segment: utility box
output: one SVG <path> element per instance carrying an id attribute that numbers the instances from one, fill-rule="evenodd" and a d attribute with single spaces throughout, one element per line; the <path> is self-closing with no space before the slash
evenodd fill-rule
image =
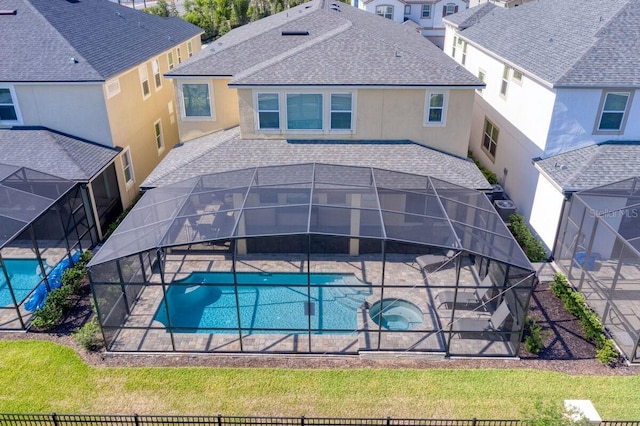
<path id="1" fill-rule="evenodd" d="M 511 200 L 495 200 L 494 205 L 497 212 L 503 220 L 505 222 L 509 222 L 509 216 L 516 213 L 517 207 L 515 203 Z"/>
<path id="2" fill-rule="evenodd" d="M 492 186 L 491 199 L 492 201 L 499 200 L 504 200 L 506 197 L 504 189 L 501 185 L 497 184 L 496 184 Z"/>

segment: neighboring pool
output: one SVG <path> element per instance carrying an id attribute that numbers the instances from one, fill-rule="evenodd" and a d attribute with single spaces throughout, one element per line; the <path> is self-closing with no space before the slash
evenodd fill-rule
<path id="1" fill-rule="evenodd" d="M 287 333 L 305 333 L 309 326 L 309 312 L 311 319 L 311 328 L 320 330 L 314 333 L 339 333 L 352 332 L 357 329 L 357 310 L 371 293 L 369 287 L 353 287 L 366 285 L 351 274 L 311 274 L 311 283 L 321 287 L 311 287 L 311 305 L 307 296 L 307 275 L 296 273 L 277 273 L 271 274 L 249 273 L 238 273 L 238 296 L 240 308 L 240 321 L 244 332 L 260 334 Z M 202 333 L 237 333 L 238 319 L 233 273 L 206 273 L 194 273 L 185 279 L 173 282 L 168 288 L 166 296 L 170 310 L 172 329 L 191 328 L 175 331 Z M 164 300 L 153 318 L 168 327 Z"/>
<path id="2" fill-rule="evenodd" d="M 39 273 L 38 275 L 39 264 L 37 259 L 2 259 L 7 269 L 13 291 L 16 298 L 19 303 L 36 287 L 41 280 Z M 13 306 L 13 301 L 3 272 L 0 269 L 0 306 Z"/>

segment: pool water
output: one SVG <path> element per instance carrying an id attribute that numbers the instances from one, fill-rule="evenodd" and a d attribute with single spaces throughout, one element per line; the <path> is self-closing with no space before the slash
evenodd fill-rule
<path id="1" fill-rule="evenodd" d="M 311 328 L 326 334 L 352 332 L 357 329 L 357 311 L 372 290 L 352 274 L 311 274 L 311 284 L 319 287 L 310 287 L 310 304 L 307 294 L 307 275 L 296 273 L 277 273 L 271 274 L 249 273 L 238 273 L 238 299 L 240 307 L 240 323 L 244 331 L 256 334 L 290 333 L 305 333 L 311 320 Z M 168 327 L 166 312 L 167 300 L 170 313 L 171 327 L 181 332 L 212 333 L 237 333 L 238 315 L 236 308 L 236 296 L 232 273 L 195 273 L 184 279 L 171 284 L 154 318 Z"/>
<path id="2" fill-rule="evenodd" d="M 38 285 L 41 280 L 39 273 L 38 275 L 39 264 L 37 259 L 3 259 L 6 268 L 8 273 L 13 291 L 17 301 L 19 303 Z M 13 300 L 4 274 L 0 269 L 0 306 L 13 306 Z"/>

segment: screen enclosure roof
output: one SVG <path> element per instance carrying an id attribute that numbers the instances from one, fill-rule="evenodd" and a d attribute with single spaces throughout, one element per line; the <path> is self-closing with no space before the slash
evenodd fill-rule
<path id="1" fill-rule="evenodd" d="M 257 237 L 292 235 L 327 235 L 384 240 L 466 251 L 529 270 L 534 269 L 484 193 L 430 177 L 367 167 L 309 163 L 303 164 L 258 167 L 204 175 L 147 191 L 90 262 L 89 267 L 149 250 L 198 243 Z"/>

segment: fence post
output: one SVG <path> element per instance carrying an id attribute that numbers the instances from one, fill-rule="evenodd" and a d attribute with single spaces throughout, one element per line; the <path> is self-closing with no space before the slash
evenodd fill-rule
<path id="1" fill-rule="evenodd" d="M 301 426 L 304 426 L 305 424 L 305 417 L 303 414 L 301 417 Z"/>
<path id="2" fill-rule="evenodd" d="M 218 426 L 221 426 L 222 424 L 222 416 L 223 415 L 219 414 L 217 416 L 217 422 Z"/>
<path id="3" fill-rule="evenodd" d="M 134 420 L 135 426 L 139 426 L 140 425 L 139 421 L 139 417 L 137 413 L 134 413 L 133 418 L 134 416 Z"/>
<path id="4" fill-rule="evenodd" d="M 473 417 L 475 418 L 472 418 L 472 426 L 476 426 L 477 422 L 477 418 Z"/>
<path id="5" fill-rule="evenodd" d="M 58 421 L 57 416 L 55 412 L 54 411 L 51 415 L 52 421 L 54 425 L 54 426 L 58 426 Z"/>
<path id="6" fill-rule="evenodd" d="M 390 426 L 391 421 L 391 417 L 389 415 L 386 419 L 386 425 L 389 426 Z"/>

